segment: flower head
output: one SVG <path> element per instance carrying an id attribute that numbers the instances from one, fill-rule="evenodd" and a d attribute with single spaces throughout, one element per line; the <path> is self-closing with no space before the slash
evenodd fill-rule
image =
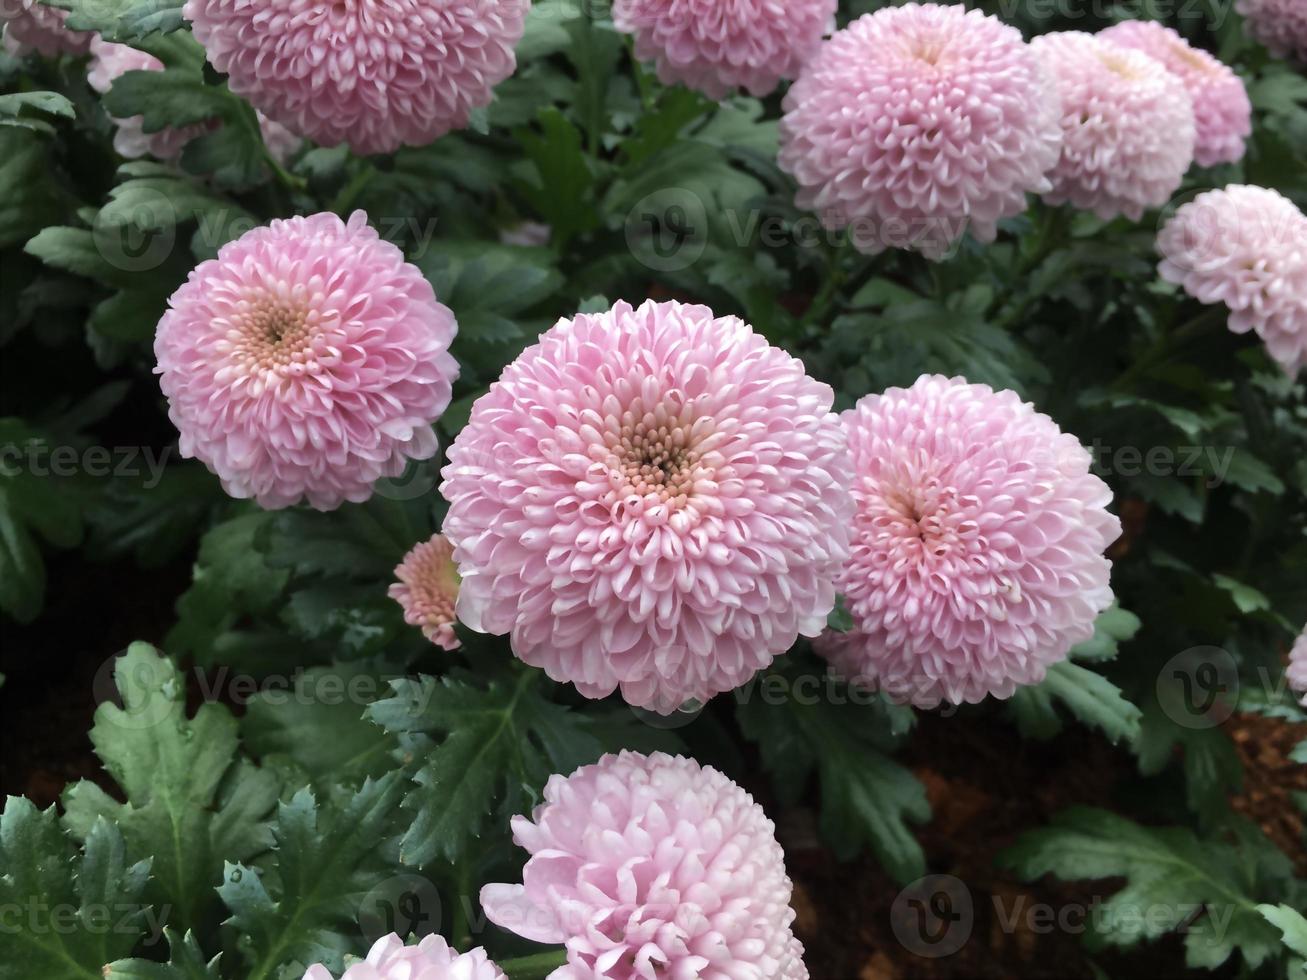
<path id="1" fill-rule="evenodd" d="M 427 459 L 438 449 L 431 425 L 448 405 L 457 367 L 447 350 L 457 329 L 452 313 L 437 301 L 431 286 L 394 245 L 380 239 L 359 211 L 346 223 L 331 213 L 274 221 L 221 248 L 217 258 L 200 264 L 173 296 L 156 334 L 157 369 L 184 456 L 198 458 L 220 477 L 227 492 L 269 508 L 285 507 L 305 498 L 320 510 L 367 499 L 377 478 L 400 475 L 408 458 Z"/>
<path id="2" fill-rule="evenodd" d="M 430 641 L 446 650 L 455 650 L 461 645 L 453 629 L 456 620 L 455 609 L 460 579 L 452 559 L 452 547 L 443 535 L 437 534 L 409 551 L 394 572 L 398 580 L 389 587 L 388 594 L 402 606 L 406 623 L 421 628 L 423 633 Z"/>
<path id="3" fill-rule="evenodd" d="M 1044 197 L 1052 204 L 1070 203 L 1108 220 L 1122 214 L 1137 222 L 1146 209 L 1163 205 L 1178 188 L 1193 159 L 1196 134 L 1194 106 L 1183 81 L 1155 59 L 1136 50 L 1078 31 L 1037 36 L 1031 43 L 1051 70 L 1062 98 L 1063 149 L 1061 157 L 1049 174 L 1054 188 Z"/>
<path id="4" fill-rule="evenodd" d="M 304 0 L 187 0 L 183 11 L 215 68 L 228 74 L 231 89 L 288 129 L 326 145 L 348 144 L 356 153 L 388 153 L 404 145 L 423 146 L 452 130 L 466 126 L 472 110 L 490 104 L 493 87 L 513 73 L 516 65 L 514 49 L 524 32 L 529 0 L 339 0 L 329 3 L 309 3 Z"/>
<path id="5" fill-rule="evenodd" d="M 364 962 L 348 967 L 339 980 L 505 980 L 505 975 L 480 947 L 461 954 L 438 935 L 427 936 L 417 946 L 406 946 L 398 936 L 392 933 L 375 943 Z M 302 980 L 333 980 L 331 973 L 322 964 L 309 967 Z"/>
<path id="6" fill-rule="evenodd" d="M 1307 626 L 1303 631 L 1296 640 L 1290 652 L 1289 663 L 1286 673 L 1286 679 L 1289 685 L 1290 689 L 1303 695 L 1300 703 L 1307 708 Z"/>
<path id="7" fill-rule="evenodd" d="M 510 635 L 515 655 L 594 698 L 620 688 L 627 702 L 669 713 L 688 700 L 701 700 L 738 686 L 803 635 L 818 634 L 834 604 L 832 580 L 846 554 L 849 510 L 843 434 L 831 409 L 834 392 L 806 375 L 802 364 L 732 317 L 717 318 L 706 307 L 649 302 L 637 309 L 620 302 L 609 312 L 562 320 L 519 357 L 473 408 L 470 421 L 452 445 L 441 491 L 451 504 L 444 524 L 462 579 L 458 618 L 474 630 Z"/>
<path id="8" fill-rule="evenodd" d="M 817 51 L 824 36 L 834 29 L 837 0 L 736 0 L 730 3 L 711 0 L 614 0 L 612 15 L 617 30 L 634 35 L 636 55 L 643 60 L 654 60 L 659 78 L 666 85 L 681 83 L 719 100 L 741 86 L 757 97 L 768 95 L 782 79 L 794 79 L 806 61 Z"/>
<path id="9" fill-rule="evenodd" d="M 802 946 L 792 934 L 791 885 L 771 821 L 747 793 L 721 773 L 687 758 L 626 752 L 608 756 L 567 776 L 552 776 L 532 817 L 513 817 L 514 840 L 530 853 L 521 885 L 491 884 L 482 888 L 481 901 L 489 920 L 535 942 L 566 943 L 568 964 L 553 974 L 553 980 L 652 980 L 656 977 L 692 977 L 698 980 L 806 980 Z"/>
<path id="10" fill-rule="evenodd" d="M 814 210 L 830 230 L 847 228 L 856 247 L 871 254 L 889 247 L 917 248 L 931 258 L 941 258 L 968 227 L 980 241 L 993 241 L 999 220 L 1026 210 L 1026 193 L 1050 188 L 1043 174 L 1057 161 L 1061 137 L 1056 96 L 1043 68 L 1018 31 L 981 12 L 957 6 L 905 4 L 866 15 L 833 36 L 814 57 L 785 98 L 779 163 L 798 180 L 798 206 Z"/>
<path id="11" fill-rule="evenodd" d="M 1239 161 L 1245 154 L 1245 142 L 1251 133 L 1251 104 L 1242 80 L 1225 64 L 1205 51 L 1193 47 L 1174 30 L 1155 21 L 1129 20 L 1113 26 L 1099 33 L 1099 38 L 1144 52 L 1159 61 L 1183 82 L 1192 99 L 1196 125 L 1195 160 L 1201 167 Z"/>
<path id="12" fill-rule="evenodd" d="M 1236 0 L 1236 10 L 1244 17 L 1245 29 L 1250 36 L 1263 45 L 1275 56 L 1281 58 L 1291 58 L 1307 64 L 1307 6 L 1300 0 Z"/>
<path id="13" fill-rule="evenodd" d="M 94 35 L 90 32 L 74 31 L 66 28 L 67 11 L 48 6 L 36 0 L 5 0 L 0 6 L 0 24 L 4 29 L 4 50 L 12 55 L 21 56 L 33 51 L 47 57 L 53 57 L 64 53 L 76 55 L 86 53 Z"/>
<path id="14" fill-rule="evenodd" d="M 1048 667 L 1064 658 L 1071 647 L 1092 637 L 1096 616 L 1111 604 L 1110 565 L 1103 552 L 1121 532 L 1118 520 L 1106 510 L 1112 494 L 1106 484 L 1090 472 L 1090 455 L 1077 440 L 1011 392 L 937 376 L 923 376 L 911 387 L 867 396 L 842 416 L 850 440 L 856 507 L 852 556 L 837 584 L 855 623 L 853 632 L 824 636 L 817 647 L 846 676 L 921 707 L 1009 697 L 1018 686 L 1041 682 Z"/>
<path id="15" fill-rule="evenodd" d="M 1158 268 L 1163 279 L 1181 285 L 1187 293 L 1203 303 L 1223 303 L 1230 309 L 1229 326 L 1236 334 L 1254 330 L 1263 339 L 1271 356 L 1293 377 L 1307 364 L 1307 218 L 1293 203 L 1272 189 L 1232 184 L 1224 189 L 1206 192 L 1179 208 L 1163 227 L 1156 242 L 1162 260 Z"/>

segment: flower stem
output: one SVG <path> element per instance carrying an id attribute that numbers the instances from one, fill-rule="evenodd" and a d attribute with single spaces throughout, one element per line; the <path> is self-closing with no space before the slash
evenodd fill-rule
<path id="1" fill-rule="evenodd" d="M 1223 322 L 1229 313 L 1223 306 L 1215 306 L 1205 310 L 1175 330 L 1161 334 L 1149 351 L 1117 378 L 1112 387 L 1118 390 L 1124 390 L 1146 373 L 1172 359 L 1184 345 L 1204 332 L 1209 326 Z"/>
<path id="2" fill-rule="evenodd" d="M 566 964 L 567 954 L 565 949 L 559 948 L 540 953 L 517 958 L 498 961 L 498 965 L 511 980 L 540 980 L 556 969 Z"/>

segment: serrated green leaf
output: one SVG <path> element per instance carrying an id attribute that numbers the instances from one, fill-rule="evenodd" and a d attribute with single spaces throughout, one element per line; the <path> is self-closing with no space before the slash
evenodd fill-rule
<path id="1" fill-rule="evenodd" d="M 1081 723 L 1101 729 L 1112 742 L 1133 741 L 1139 736 L 1141 713 L 1139 708 L 1125 699 L 1119 688 L 1100 675 L 1069 661 L 1063 661 L 1050 667 L 1043 682 L 1032 687 L 1019 689 L 1010 701 L 1011 708 L 1023 733 L 1035 737 L 1050 737 L 1062 729 L 1052 705 L 1062 703 Z"/>
<path id="2" fill-rule="evenodd" d="M 210 927 L 220 860 L 249 860 L 269 846 L 266 818 L 279 792 L 275 778 L 236 758 L 238 724 L 223 705 L 205 704 L 191 717 L 186 716 L 186 681 L 175 665 L 146 644 L 136 643 L 114 665 L 114 682 L 123 706 L 106 701 L 97 708 L 91 740 L 97 754 L 127 799 L 119 804 L 96 784 L 82 780 L 64 792 L 65 823 L 76 836 L 86 838 L 99 818 L 112 820 L 122 829 L 130 855 L 153 858 L 152 877 L 146 894 L 154 904 L 171 908 L 170 924 L 183 929 Z"/>
<path id="3" fill-rule="evenodd" d="M 184 3 L 177 0 L 40 0 L 50 6 L 70 11 L 66 24 L 70 29 L 99 32 L 108 40 L 124 42 L 143 37 L 157 31 L 167 32 L 179 30 L 184 24 L 182 9 Z"/>
<path id="4" fill-rule="evenodd" d="M 171 930 L 164 930 L 170 949 L 170 959 L 166 964 L 139 959 L 126 959 L 115 961 L 106 967 L 105 980 L 219 980 L 218 966 L 220 954 L 207 961 L 193 934 L 189 931 L 183 937 Z"/>
<path id="5" fill-rule="evenodd" d="M 141 894 L 149 873 L 149 860 L 128 864 L 122 837 L 115 825 L 98 819 L 87 830 L 84 849 L 79 855 L 72 841 L 61 831 L 54 807 L 42 812 L 24 798 L 8 797 L 0 821 L 0 908 L 6 909 L 4 952 L 0 959 L 0 980 L 101 980 L 103 964 L 127 954 L 146 931 L 146 908 Z"/>

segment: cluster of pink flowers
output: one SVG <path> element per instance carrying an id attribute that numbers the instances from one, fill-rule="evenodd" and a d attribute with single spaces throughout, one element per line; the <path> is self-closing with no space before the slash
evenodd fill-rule
<path id="1" fill-rule="evenodd" d="M 67 12 L 44 4 L 36 0 L 5 0 L 0 5 L 0 25 L 4 30 L 4 49 L 13 56 L 20 56 L 34 52 L 49 58 L 62 54 L 82 54 L 87 51 L 94 35 L 88 32 L 74 31 L 66 27 Z"/>
<path id="2" fill-rule="evenodd" d="M 392 934 L 376 942 L 363 962 L 351 966 L 341 975 L 340 980 L 506 980 L 505 975 L 480 947 L 462 954 L 448 946 L 443 938 L 437 935 L 428 936 L 415 946 L 406 946 L 399 936 Z M 318 964 L 309 968 L 301 980 L 335 980 L 325 966 Z"/>
<path id="3" fill-rule="evenodd" d="M 1254 331 L 1262 338 L 1272 358 L 1294 377 L 1307 365 L 1307 218 L 1292 202 L 1275 191 L 1255 186 L 1231 185 L 1221 190 L 1207 192 L 1179 208 L 1158 234 L 1157 249 L 1162 258 L 1158 271 L 1165 280 L 1178 284 L 1201 303 L 1222 303 L 1230 309 L 1229 327 L 1239 334 Z"/>
<path id="4" fill-rule="evenodd" d="M 706 307 L 649 302 L 637 309 L 620 302 L 610 312 L 562 320 L 516 360 L 473 408 L 470 421 L 451 446 L 441 491 L 451 504 L 444 525 L 462 576 L 458 615 L 471 629 L 510 636 L 515 655 L 593 698 L 619 688 L 630 703 L 665 712 L 737 687 L 802 636 L 818 635 L 835 603 L 833 576 L 847 555 L 849 501 L 843 435 L 832 411 L 833 390 L 807 376 L 800 361 L 772 346 L 736 317 L 717 318 Z"/>
<path id="5" fill-rule="evenodd" d="M 1245 18 L 1245 26 L 1250 36 L 1262 44 L 1274 55 L 1281 58 L 1291 58 L 1307 64 L 1307 5 L 1300 0 L 1236 0 L 1236 9 Z"/>
<path id="6" fill-rule="evenodd" d="M 216 259 L 200 264 L 172 298 L 155 336 L 157 368 L 184 456 L 198 458 L 219 476 L 227 493 L 276 509 L 305 499 L 322 509 L 367 499 L 379 477 L 400 475 L 408 459 L 430 458 L 438 447 L 432 424 L 448 405 L 458 368 L 447 350 L 457 329 L 452 312 L 437 300 L 430 284 L 394 245 L 382 240 L 359 211 L 346 223 L 332 213 L 274 221 L 223 247 Z"/>
<path id="7" fill-rule="evenodd" d="M 1111 604 L 1110 564 L 1102 552 L 1120 535 L 1120 522 L 1107 511 L 1111 489 L 1090 471 L 1091 456 L 1080 443 L 1013 393 L 930 375 L 905 388 L 866 397 L 841 417 L 850 438 L 856 505 L 852 554 L 837 583 L 855 623 L 853 632 L 827 635 L 817 647 L 844 675 L 920 707 L 1010 697 L 1018 686 L 1040 683 L 1049 666 L 1063 659 L 1071 647 L 1092 637 L 1096 616 Z"/>
<path id="8" fill-rule="evenodd" d="M 704 980 L 807 980 L 802 946 L 792 933 L 791 885 L 771 821 L 747 793 L 721 773 L 687 758 L 626 752 L 609 756 L 566 777 L 552 776 L 532 817 L 513 817 L 514 840 L 532 855 L 524 867 L 522 884 L 489 884 L 480 893 L 489 920 L 529 940 L 566 945 L 567 965 L 551 974 L 552 980 L 649 980 L 654 977 L 680 977 Z"/>
<path id="9" fill-rule="evenodd" d="M 359 154 L 386 153 L 405 145 L 425 145 L 453 129 L 467 126 L 471 112 L 490 103 L 493 87 L 513 73 L 516 63 L 514 49 L 524 32 L 529 0 L 465 0 L 433 3 L 420 0 L 339 0 L 333 3 L 305 3 L 300 0 L 188 0 L 183 11 L 214 67 L 228 75 L 230 88 L 281 125 L 325 145 L 347 144 Z"/>
<path id="10" fill-rule="evenodd" d="M 740 87 L 759 97 L 771 93 L 782 79 L 793 79 L 821 45 L 822 38 L 834 28 L 837 0 L 735 0 L 729 3 L 710 0 L 615 0 L 611 14 L 618 30 L 634 35 L 637 58 L 655 61 L 658 77 L 666 84 L 682 83 L 718 100 Z"/>
<path id="11" fill-rule="evenodd" d="M 460 642 L 454 632 L 455 610 L 459 587 L 459 575 L 452 559 L 453 547 L 441 533 L 420 543 L 407 553 L 395 570 L 396 582 L 390 586 L 388 594 L 403 608 L 405 621 L 411 625 L 420 627 L 424 635 L 433 643 L 446 650 L 459 649 Z"/>

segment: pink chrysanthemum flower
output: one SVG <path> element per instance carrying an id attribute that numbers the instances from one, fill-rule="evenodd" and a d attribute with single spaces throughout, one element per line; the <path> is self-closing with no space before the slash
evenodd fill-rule
<path id="1" fill-rule="evenodd" d="M 390 152 L 403 145 L 424 146 L 452 130 L 467 126 L 472 110 L 490 104 L 493 87 L 513 73 L 516 63 L 514 49 L 524 32 L 529 0 L 338 0 L 332 3 L 309 3 L 304 0 L 187 0 L 183 11 L 215 68 L 228 74 L 230 88 L 279 123 L 326 146 L 347 143 L 356 153 L 371 154 Z"/>
<path id="2" fill-rule="evenodd" d="M 1291 690 L 1302 694 L 1301 704 L 1307 708 L 1307 626 L 1296 640 L 1290 652 L 1289 665 L 1286 671 L 1286 679 Z"/>
<path id="3" fill-rule="evenodd" d="M 1242 80 L 1225 64 L 1205 51 L 1193 47 L 1173 29 L 1152 21 L 1129 20 L 1100 32 L 1100 37 L 1113 43 L 1142 51 L 1159 61 L 1183 82 L 1192 99 L 1196 125 L 1195 160 L 1201 167 L 1239 161 L 1245 154 L 1245 142 L 1251 133 L 1251 104 Z"/>
<path id="4" fill-rule="evenodd" d="M 923 376 L 911 387 L 868 396 L 842 416 L 850 441 L 856 506 L 852 556 L 837 584 L 856 625 L 853 633 L 825 635 L 816 646 L 847 677 L 920 707 L 1010 697 L 1017 687 L 1041 682 L 1048 667 L 1064 658 L 1071 647 L 1093 636 L 1095 617 L 1111 604 L 1110 563 L 1102 553 L 1119 535 L 1120 523 L 1107 509 L 1112 492 L 1090 469 L 1091 457 L 1078 441 L 1013 393 L 939 376 Z"/>
<path id="5" fill-rule="evenodd" d="M 1016 30 L 975 9 L 910 3 L 864 16 L 833 36 L 809 63 L 784 100 L 779 163 L 798 180 L 798 206 L 815 211 L 829 230 L 847 229 L 855 247 L 871 255 L 890 247 L 915 248 L 930 258 L 941 258 L 968 228 L 979 241 L 993 241 L 999 220 L 1025 211 L 1027 192 L 1048 190 L 1044 174 L 1057 161 L 1061 137 L 1056 93 L 1038 59 Z"/>
<path id="6" fill-rule="evenodd" d="M 818 49 L 824 36 L 834 29 L 837 0 L 734 0 L 728 4 L 715 0 L 613 0 L 612 17 L 617 30 L 634 35 L 636 56 L 644 61 L 654 61 L 659 79 L 666 85 L 681 83 L 719 100 L 741 86 L 759 98 L 772 92 L 782 79 L 793 79 Z"/>
<path id="7" fill-rule="evenodd" d="M 707 307 L 648 302 L 635 311 L 623 301 L 607 313 L 562 320 L 514 362 L 473 408 L 470 421 L 452 445 L 441 491 L 451 504 L 444 524 L 462 577 L 458 618 L 474 630 L 510 635 L 515 655 L 595 699 L 620 688 L 628 703 L 667 713 L 738 686 L 804 635 L 817 636 L 834 604 L 833 578 L 847 554 L 848 495 L 844 438 L 832 408 L 833 391 L 807 376 L 801 362 L 771 345 L 737 317 L 716 318 Z"/>
<path id="8" fill-rule="evenodd" d="M 1062 98 L 1063 149 L 1061 157 L 1049 174 L 1054 189 L 1044 197 L 1052 204 L 1070 203 L 1107 221 L 1122 214 L 1137 222 L 1146 209 L 1163 205 L 1178 188 L 1194 157 L 1196 130 L 1193 102 L 1182 81 L 1157 60 L 1140 52 L 1079 31 L 1036 36 L 1032 45 L 1052 71 Z"/>
<path id="9" fill-rule="evenodd" d="M 551 974 L 552 980 L 648 980 L 659 976 L 705 980 L 806 980 L 802 946 L 792 934 L 791 886 L 772 822 L 746 792 L 721 773 L 687 758 L 622 752 L 566 776 L 552 776 L 532 817 L 513 817 L 514 841 L 532 855 L 525 865 L 522 885 L 494 884 L 484 886 L 480 899 L 490 921 L 534 942 L 566 944 L 568 964 Z"/>
<path id="10" fill-rule="evenodd" d="M 506 980 L 504 974 L 480 947 L 462 954 L 450 947 L 440 935 L 430 935 L 414 946 L 405 946 L 403 941 L 394 933 L 375 942 L 365 961 L 347 968 L 339 980 Z M 321 963 L 308 968 L 302 980 L 333 980 L 332 974 Z"/>
<path id="11" fill-rule="evenodd" d="M 1223 303 L 1230 309 L 1229 328 L 1238 334 L 1254 330 L 1263 339 L 1271 356 L 1293 377 L 1307 364 L 1307 218 L 1293 203 L 1274 190 L 1246 185 L 1234 185 L 1205 193 L 1179 208 L 1158 235 L 1157 248 L 1162 258 L 1158 271 L 1165 280 L 1182 286 L 1187 293 L 1205 304 Z"/>
<path id="12" fill-rule="evenodd" d="M 176 159 L 189 141 L 209 130 L 210 125 L 200 124 L 148 133 L 144 132 L 142 116 L 115 119 L 114 147 L 121 156 L 132 159 L 148 156 L 165 161 Z M 165 67 L 161 61 L 148 53 L 126 45 L 105 41 L 98 36 L 93 36 L 90 46 L 92 57 L 88 72 L 88 82 L 94 90 L 102 94 L 107 93 L 116 79 L 128 71 L 163 71 Z M 301 139 L 259 113 L 258 118 L 264 140 L 275 159 L 284 163 L 299 146 Z"/>
<path id="13" fill-rule="evenodd" d="M 1245 18 L 1245 29 L 1252 38 L 1262 44 L 1275 56 L 1281 58 L 1291 58 L 1307 63 L 1307 5 L 1300 0 L 1236 0 L 1236 10 Z"/>
<path id="14" fill-rule="evenodd" d="M 446 650 L 456 650 L 461 645 L 454 631 L 455 608 L 459 587 L 459 577 L 452 558 L 453 548 L 443 535 L 437 534 L 427 541 L 421 542 L 408 552 L 394 572 L 398 580 L 389 587 L 388 594 L 402 606 L 406 623 L 421 628 L 427 639 Z"/>
<path id="15" fill-rule="evenodd" d="M 216 260 L 201 263 L 174 295 L 158 328 L 155 347 L 162 387 L 184 456 L 198 458 L 220 477 L 227 493 L 276 509 L 306 499 L 319 510 L 369 498 L 376 479 L 400 475 L 408 458 L 429 458 L 438 446 L 431 425 L 448 405 L 457 367 L 448 350 L 457 328 L 452 312 L 436 300 L 432 286 L 395 246 L 380 239 L 359 211 L 346 223 L 332 213 L 274 221 L 221 248 Z"/>
<path id="16" fill-rule="evenodd" d="M 65 26 L 67 12 L 41 3 L 36 0 L 3 0 L 0 4 L 0 24 L 4 29 L 4 50 L 17 58 L 32 51 L 50 58 L 65 53 L 75 55 L 85 53 L 95 35 L 89 32 L 73 31 Z"/>

